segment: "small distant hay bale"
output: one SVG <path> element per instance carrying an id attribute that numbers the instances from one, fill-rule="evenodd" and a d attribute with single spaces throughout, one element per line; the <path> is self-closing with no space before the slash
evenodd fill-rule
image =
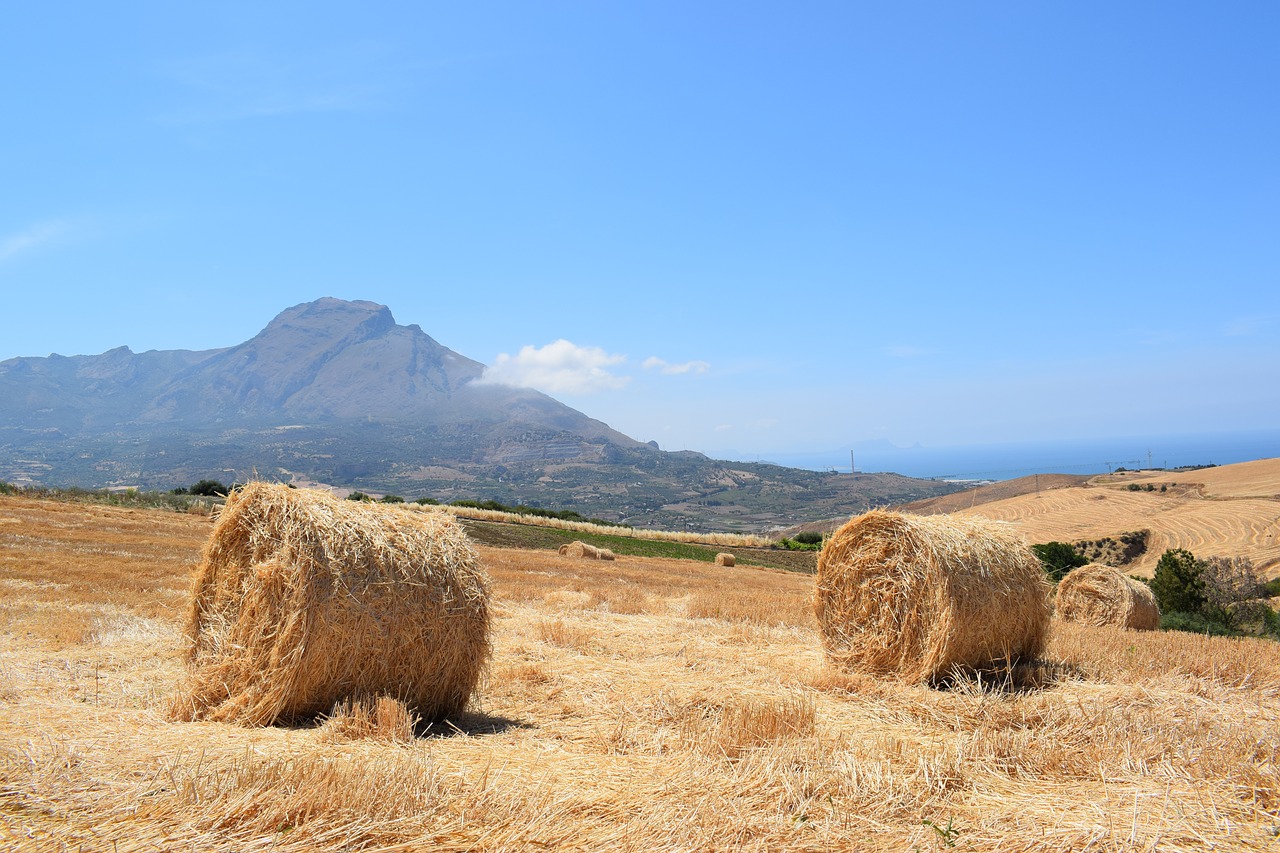
<path id="1" fill-rule="evenodd" d="M 1048 587 L 1041 564 L 1027 544 L 1005 524 L 975 517 L 910 515 L 873 510 L 850 520 L 826 540 L 817 562 L 815 609 L 827 658 L 837 669 L 915 683 L 934 682 L 962 672 L 1033 659 L 1043 650 L 1050 622 Z"/>
<path id="2" fill-rule="evenodd" d="M 187 626 L 189 677 L 169 707 L 172 718 L 264 725 L 325 715 L 338 703 L 392 697 L 428 721 L 456 714 L 464 708 L 481 677 L 491 649 L 488 580 L 462 527 L 446 514 L 419 515 L 371 504 L 339 500 L 326 493 L 253 482 L 229 495 L 206 545 L 195 579 Z"/>
<path id="3" fill-rule="evenodd" d="M 1100 626 L 1113 626 L 1138 630 L 1153 630 L 1159 628 L 1160 612 L 1154 594 L 1148 585 L 1124 575 L 1113 567 L 1099 564 L 1092 564 L 1071 570 L 1059 584 L 1056 599 L 1056 612 L 1062 620 Z"/>
<path id="4" fill-rule="evenodd" d="M 736 563 L 735 556 L 730 553 L 717 553 L 715 560 L 716 565 L 729 567 L 733 567 Z"/>
<path id="5" fill-rule="evenodd" d="M 560 555 L 599 560 L 615 560 L 615 554 L 609 549 L 601 548 L 579 541 L 574 542 L 563 545 L 557 550 Z"/>

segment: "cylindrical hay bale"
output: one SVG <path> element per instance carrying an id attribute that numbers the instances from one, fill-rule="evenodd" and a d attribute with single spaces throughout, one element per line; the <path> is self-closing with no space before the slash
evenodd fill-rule
<path id="1" fill-rule="evenodd" d="M 730 553 L 717 553 L 715 560 L 716 565 L 731 567 L 735 566 L 736 561 L 734 555 Z"/>
<path id="2" fill-rule="evenodd" d="M 490 652 L 488 580 L 461 526 L 446 514 L 421 515 L 371 504 L 339 500 L 325 493 L 254 482 L 231 494 L 214 527 L 196 575 L 187 625 L 189 678 L 170 706 L 173 717 L 264 725 L 328 713 L 338 701 L 393 696 L 425 719 L 438 719 L 462 711 L 474 691 Z"/>
<path id="3" fill-rule="evenodd" d="M 1056 599 L 1056 611 L 1063 620 L 1099 626 L 1113 626 L 1138 630 L 1153 630 L 1159 628 L 1160 612 L 1154 594 L 1146 584 L 1126 576 L 1113 567 L 1097 564 L 1093 564 L 1071 570 L 1059 584 Z"/>
<path id="4" fill-rule="evenodd" d="M 1028 545 L 1005 524 L 974 517 L 909 515 L 873 510 L 850 520 L 826 541 L 817 561 L 815 609 L 828 661 L 840 669 L 919 683 L 945 678 L 957 671 L 973 671 L 998 663 L 1035 658 L 1044 648 L 1050 619 L 1048 587 L 1041 564 Z"/>
<path id="5" fill-rule="evenodd" d="M 561 555 L 600 560 L 615 560 L 615 555 L 611 550 L 597 547 L 580 541 L 576 541 L 560 546 L 557 552 Z"/>

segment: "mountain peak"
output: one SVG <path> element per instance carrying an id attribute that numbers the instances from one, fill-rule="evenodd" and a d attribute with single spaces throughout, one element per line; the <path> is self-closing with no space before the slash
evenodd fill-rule
<path id="1" fill-rule="evenodd" d="M 286 338 L 290 339 L 309 338 L 318 345 L 345 344 L 378 336 L 396 327 L 395 320 L 387 306 L 368 301 L 347 301 L 327 296 L 315 301 L 296 305 L 281 312 L 250 342 Z"/>

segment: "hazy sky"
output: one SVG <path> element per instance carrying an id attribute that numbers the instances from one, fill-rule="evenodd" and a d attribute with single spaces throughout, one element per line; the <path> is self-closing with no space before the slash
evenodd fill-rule
<path id="1" fill-rule="evenodd" d="M 0 31 L 0 287 L 4 295 L 0 357 L 229 346 L 249 338 L 285 307 L 324 296 L 374 300 L 455 350 L 492 366 L 491 379 L 529 383 L 639 439 L 726 456 L 823 449 L 874 438 L 945 445 L 1277 427 L 1280 409 L 1280 2 L 1161 2 L 960 3 L 216 3 L 10 4 Z"/>

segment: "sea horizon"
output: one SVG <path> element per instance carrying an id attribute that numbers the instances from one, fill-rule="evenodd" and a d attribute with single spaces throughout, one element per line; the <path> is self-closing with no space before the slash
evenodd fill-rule
<path id="1" fill-rule="evenodd" d="M 957 481 L 1000 481 L 1038 474 L 1101 474 L 1117 470 L 1172 469 L 1222 465 L 1280 456 L 1280 429 L 1153 436 L 1133 436 L 1033 442 L 1013 442 L 971 445 L 898 447 L 887 441 L 856 442 L 846 448 L 811 452 L 785 452 L 757 455 L 734 454 L 720 458 L 840 473 L 850 473 L 851 459 L 858 473 L 894 473 L 915 478 Z"/>

